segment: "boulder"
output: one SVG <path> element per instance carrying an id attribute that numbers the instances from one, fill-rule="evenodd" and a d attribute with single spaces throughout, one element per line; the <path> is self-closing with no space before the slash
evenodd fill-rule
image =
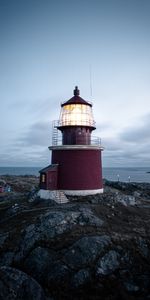
<path id="1" fill-rule="evenodd" d="M 78 288 L 88 283 L 88 281 L 89 283 L 91 279 L 91 275 L 89 269 L 82 269 L 77 272 L 75 274 L 72 279 L 71 284 L 72 287 L 74 288 Z"/>
<path id="2" fill-rule="evenodd" d="M 0 233 L 0 249 L 2 249 L 9 236 L 9 234 L 7 233 Z"/>
<path id="3" fill-rule="evenodd" d="M 137 204 L 135 196 L 129 195 L 120 194 L 116 195 L 116 199 L 115 197 L 116 202 L 122 203 L 122 204 L 126 206 L 130 205 L 133 206 Z"/>
<path id="4" fill-rule="evenodd" d="M 60 261 L 55 261 L 51 266 L 48 273 L 47 272 L 46 280 L 48 287 L 51 287 L 51 285 L 56 286 L 63 286 L 65 282 L 66 285 L 69 280 L 70 273 L 69 269 L 64 263 Z"/>
<path id="5" fill-rule="evenodd" d="M 150 246 L 149 246 L 147 241 L 141 237 L 140 237 L 136 239 L 137 247 L 137 248 L 140 253 L 144 258 L 148 259 L 150 255 Z"/>
<path id="6" fill-rule="evenodd" d="M 102 258 L 100 258 L 97 264 L 97 269 L 96 274 L 99 275 L 108 275 L 112 273 L 118 268 L 120 264 L 119 260 L 120 256 L 119 253 L 114 250 L 110 250 L 109 252 L 105 254 Z"/>
<path id="7" fill-rule="evenodd" d="M 128 292 L 133 292 L 131 293 L 135 292 L 134 293 L 139 291 L 140 287 L 139 289 L 139 285 L 138 287 L 135 283 L 129 281 L 125 281 L 127 282 L 124 282 L 124 285 L 126 289 Z"/>
<path id="8" fill-rule="evenodd" d="M 56 252 L 46 248 L 40 247 L 36 247 L 38 248 L 33 249 L 25 260 L 24 262 L 24 266 L 25 270 L 39 282 L 44 282 L 45 280 L 45 276 L 47 273 L 53 261 L 55 261 L 57 256 Z"/>
<path id="9" fill-rule="evenodd" d="M 55 210 L 47 213 L 43 215 L 38 218 L 36 223 L 30 225 L 23 230 L 22 234 L 22 238 L 20 242 L 20 248 L 16 251 L 15 260 L 17 262 L 21 261 L 25 257 L 27 256 L 29 252 L 33 249 L 35 244 L 44 241 L 44 243 L 48 242 L 53 239 L 63 234 L 71 231 L 76 225 L 84 226 L 88 225 L 93 226 L 102 226 L 103 222 L 100 218 L 96 217 L 93 212 L 89 209 L 81 209 L 81 211 L 65 211 Z"/>
<path id="10" fill-rule="evenodd" d="M 111 244 L 111 240 L 109 236 L 105 235 L 101 236 L 87 236 L 82 238 L 73 244 L 64 256 L 64 260 L 67 265 L 72 269 L 78 270 L 93 263 L 97 257 L 101 255 L 105 248 L 109 246 Z"/>
<path id="11" fill-rule="evenodd" d="M 6 251 L 8 252 L 3 252 L 5 253 L 1 254 L 0 259 L 0 266 L 11 266 L 12 262 L 13 262 L 14 254 L 12 251 Z"/>
<path id="12" fill-rule="evenodd" d="M 28 300 L 26 299 L 35 300 L 46 300 L 45 297 L 43 290 L 39 284 L 32 278 L 23 272 L 14 268 L 6 267 L 5 266 L 0 268 L 0 299 L 3 300 Z"/>

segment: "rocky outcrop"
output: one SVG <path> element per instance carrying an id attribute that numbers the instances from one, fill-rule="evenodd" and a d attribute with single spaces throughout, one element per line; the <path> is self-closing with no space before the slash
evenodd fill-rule
<path id="1" fill-rule="evenodd" d="M 44 201 L 35 198 L 31 203 L 26 193 L 21 195 L 19 191 L 17 199 L 11 198 L 11 192 L 8 199 L 0 202 L 0 220 L 1 224 L 0 243 L 0 299 L 5 300 L 9 299 L 13 300 L 32 299 L 60 300 L 107 299 L 142 300 L 149 299 L 150 289 L 150 220 L 149 215 L 150 211 L 149 192 L 148 186 L 145 190 L 134 185 L 130 189 L 125 188 L 126 184 L 116 183 L 106 182 L 104 194 L 82 197 L 69 197 L 69 203 L 60 205 L 51 201 Z M 19 208 L 15 209 L 17 203 Z"/>
<path id="2" fill-rule="evenodd" d="M 45 274 L 47 274 L 53 263 L 53 262 L 57 260 L 57 253 L 54 251 L 47 248 L 42 247 L 38 246 L 32 250 L 25 260 L 23 266 L 24 264 L 24 269 L 32 276 L 38 280 L 38 282 L 43 283 L 45 280 Z"/>
<path id="3" fill-rule="evenodd" d="M 13 268 L 7 267 L 1 267 L 0 270 L 0 299 L 11 300 L 16 300 L 14 299 L 23 300 L 28 300 L 26 299 L 35 300 L 46 300 L 45 295 L 44 297 L 44 292 L 39 284 L 32 278 L 23 272 L 19 270 Z"/>
<path id="4" fill-rule="evenodd" d="M 118 181 L 120 182 L 112 181 L 105 180 L 105 185 L 110 187 L 113 188 L 118 189 L 116 190 L 122 191 L 129 194 L 130 195 L 134 195 L 135 192 L 135 195 L 142 196 L 149 198 L 150 194 L 150 183 L 138 182 L 140 183 L 134 182 L 124 182 Z"/>
<path id="5" fill-rule="evenodd" d="M 103 257 L 98 260 L 97 267 L 97 275 L 108 275 L 112 273 L 117 269 L 118 269 L 120 264 L 119 261 L 120 256 L 119 253 L 113 250 L 110 250 L 110 251 L 103 256 Z"/>
<path id="6" fill-rule="evenodd" d="M 111 240 L 109 236 L 103 235 L 105 236 L 94 236 L 84 237 L 79 240 L 71 246 L 69 250 L 65 253 L 64 260 L 67 265 L 72 269 L 78 270 L 84 267 L 89 267 L 87 266 L 92 265 L 98 256 L 103 252 L 106 247 L 111 244 Z"/>
<path id="7" fill-rule="evenodd" d="M 69 232 L 76 226 L 102 226 L 103 222 L 102 220 L 94 215 L 90 209 L 84 209 L 80 208 L 79 211 L 75 210 L 68 211 L 59 210 L 55 209 L 55 211 L 49 212 L 43 215 L 38 218 L 36 224 L 32 224 L 28 226 L 23 230 L 21 239 L 18 250 L 15 257 L 15 262 L 19 262 L 26 257 L 29 252 L 38 244 L 44 243 L 48 243 L 61 235 Z"/>

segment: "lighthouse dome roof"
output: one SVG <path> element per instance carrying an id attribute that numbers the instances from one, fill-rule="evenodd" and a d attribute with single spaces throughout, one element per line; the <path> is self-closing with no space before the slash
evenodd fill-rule
<path id="1" fill-rule="evenodd" d="M 70 99 L 62 104 L 61 105 L 62 107 L 66 105 L 73 104 L 82 104 L 87 105 L 92 107 L 92 104 L 89 102 L 85 100 L 79 96 L 80 94 L 80 92 L 77 85 L 74 90 L 74 96 Z"/>

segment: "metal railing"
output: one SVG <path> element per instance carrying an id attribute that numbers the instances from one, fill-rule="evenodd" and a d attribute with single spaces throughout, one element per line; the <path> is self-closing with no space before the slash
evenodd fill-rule
<path id="1" fill-rule="evenodd" d="M 59 122 L 60 121 L 56 120 L 52 122 L 52 146 L 58 146 L 62 145 L 62 135 L 60 131 L 59 131 L 57 127 L 58 127 Z M 92 136 L 91 137 L 90 144 L 88 145 L 94 145 L 101 146 L 101 139 L 100 137 Z"/>

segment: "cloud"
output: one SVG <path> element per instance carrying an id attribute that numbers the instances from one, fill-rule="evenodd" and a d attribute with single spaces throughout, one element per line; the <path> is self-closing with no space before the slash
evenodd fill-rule
<path id="1" fill-rule="evenodd" d="M 42 122 L 56 119 L 59 117 L 60 101 L 59 97 L 55 96 L 56 97 L 48 96 L 50 97 L 45 97 L 44 99 L 41 97 L 37 98 L 33 98 L 31 99 L 27 97 L 20 100 L 21 99 L 16 99 L 12 101 L 8 104 L 4 103 L 5 110 L 4 109 L 5 120 L 4 118 L 5 126 L 7 129 L 8 127 L 8 120 L 10 125 L 12 122 L 14 127 L 15 125 L 16 131 L 17 133 L 18 131 L 18 123 L 20 123 L 22 127 L 27 125 L 25 124 L 32 124 L 33 120 L 37 121 L 38 122 Z M 5 122 L 6 118 L 7 116 L 7 123 Z M 5 111 L 7 111 L 6 115 Z"/>
<path id="2" fill-rule="evenodd" d="M 150 114 L 148 114 L 137 120 L 139 125 L 135 127 L 135 125 L 124 129 L 114 137 L 109 137 L 105 139 L 104 137 L 103 142 L 103 144 L 105 148 L 105 150 L 103 154 L 104 160 L 106 164 L 113 164 L 119 166 L 134 166 L 132 165 L 149 166 L 150 164 L 150 129 L 149 131 L 150 125 Z"/>
<path id="3" fill-rule="evenodd" d="M 96 122 L 95 126 L 96 124 L 96 131 L 99 132 L 97 131 L 102 132 L 104 132 L 102 131 L 108 130 L 112 128 L 113 124 L 109 122 Z"/>
<path id="4" fill-rule="evenodd" d="M 125 141 L 135 143 L 143 142 L 148 142 L 150 139 L 150 114 L 148 114 L 141 118 L 140 117 L 139 123 L 141 123 L 137 126 L 133 127 L 129 127 L 122 132 L 120 136 L 121 139 Z"/>
<path id="5" fill-rule="evenodd" d="M 33 124 L 32 124 L 26 132 L 18 139 L 16 144 L 22 146 L 30 147 L 37 146 L 43 146 L 48 147 L 51 139 L 51 136 L 52 124 L 47 122 L 37 122 Z"/>
<path id="6" fill-rule="evenodd" d="M 2 152 L 1 150 L 0 157 L 0 166 L 9 166 L 7 167 L 16 166 L 36 166 L 43 167 L 48 164 L 49 164 L 50 158 L 50 153 L 48 149 L 43 148 L 39 149 L 36 152 L 34 149 L 28 148 L 19 147 L 17 151 L 16 148 L 14 151 L 13 146 L 11 149 L 10 147 L 10 152 Z"/>
<path id="7" fill-rule="evenodd" d="M 104 146 L 104 150 L 105 149 L 110 152 L 120 151 L 121 147 L 121 140 L 117 137 L 106 137 L 108 138 L 103 138 L 102 141 L 102 146 Z"/>
<path id="8" fill-rule="evenodd" d="M 48 147 L 51 143 L 51 123 L 47 122 L 36 122 L 26 129 L 26 131 L 22 132 L 22 136 L 18 138 L 11 143 L 10 141 L 9 146 L 9 152 L 3 148 L 0 149 L 0 165 L 3 166 L 19 166 L 17 165 L 24 166 L 43 166 L 49 163 L 50 155 L 50 151 L 49 153 Z"/>

